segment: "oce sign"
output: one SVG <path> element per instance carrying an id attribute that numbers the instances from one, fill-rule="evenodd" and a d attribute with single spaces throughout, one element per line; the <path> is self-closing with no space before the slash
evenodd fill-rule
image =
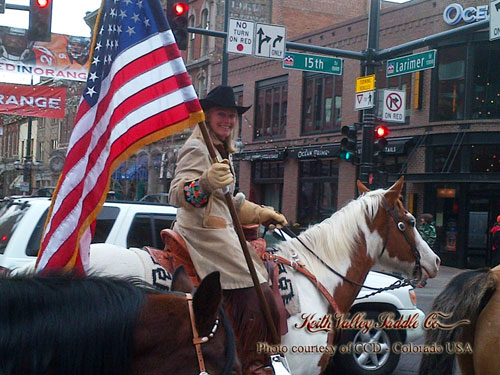
<path id="1" fill-rule="evenodd" d="M 446 23 L 450 25 L 455 25 L 462 21 L 469 23 L 480 21 L 484 20 L 488 18 L 488 5 L 483 5 L 475 7 L 468 7 L 464 9 L 459 3 L 454 3 L 447 6 L 443 12 L 443 18 Z"/>

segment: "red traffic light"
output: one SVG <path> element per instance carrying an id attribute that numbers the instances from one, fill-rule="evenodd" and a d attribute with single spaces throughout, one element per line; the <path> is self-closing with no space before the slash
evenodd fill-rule
<path id="1" fill-rule="evenodd" d="M 181 16 L 188 12 L 189 8 L 189 6 L 187 3 L 183 2 L 179 2 L 174 4 L 174 14 L 177 16 Z M 40 0 L 38 1 L 42 1 L 44 0 Z"/>
<path id="2" fill-rule="evenodd" d="M 379 125 L 381 126 L 377 126 L 375 130 L 376 137 L 380 138 L 385 137 L 389 134 L 389 129 L 385 126 Z"/>
<path id="3" fill-rule="evenodd" d="M 50 0 L 36 0 L 36 5 L 41 8 L 44 8 L 48 6 Z"/>

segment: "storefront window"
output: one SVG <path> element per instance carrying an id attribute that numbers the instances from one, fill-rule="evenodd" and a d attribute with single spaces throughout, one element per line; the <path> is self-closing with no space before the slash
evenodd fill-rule
<path id="1" fill-rule="evenodd" d="M 323 132 L 340 129 L 341 125 L 342 84 L 342 76 L 310 74 L 306 74 L 304 84 L 303 121 L 303 133 L 308 133 Z"/>
<path id="2" fill-rule="evenodd" d="M 500 173 L 500 149 L 498 145 L 482 145 L 478 146 L 472 145 L 471 148 L 471 164 L 470 168 L 471 172 L 480 173 Z"/>
<path id="3" fill-rule="evenodd" d="M 279 211 L 282 209 L 282 194 L 284 170 L 283 162 L 280 161 L 276 162 L 257 161 L 253 163 L 253 180 L 259 195 L 258 199 L 259 203 L 270 206 Z"/>
<path id="4" fill-rule="evenodd" d="M 287 90 L 287 76 L 277 78 L 270 80 L 262 81 L 257 83 L 255 121 L 255 138 L 266 137 L 284 137 L 286 130 L 286 120 L 288 93 Z"/>
<path id="5" fill-rule="evenodd" d="M 427 165 L 431 165 L 431 171 L 437 173 L 447 173 L 452 172 L 456 173 L 460 172 L 460 160 L 459 153 L 460 150 L 455 147 L 450 148 L 449 146 L 439 146 L 433 148 L 430 163 L 426 163 Z"/>
<path id="6" fill-rule="evenodd" d="M 302 228 L 308 225 L 318 223 L 329 217 L 336 211 L 337 205 L 338 175 L 338 160 L 313 160 L 300 162 L 300 187 L 298 207 L 298 222 Z"/>

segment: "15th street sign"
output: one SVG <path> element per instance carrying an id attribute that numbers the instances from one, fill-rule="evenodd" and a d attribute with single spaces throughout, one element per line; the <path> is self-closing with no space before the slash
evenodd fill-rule
<path id="1" fill-rule="evenodd" d="M 317 55 L 306 54 L 291 52 L 286 52 L 282 64 L 283 68 L 326 73 L 337 75 L 342 75 L 343 67 L 343 59 Z"/>
<path id="2" fill-rule="evenodd" d="M 389 60 L 387 61 L 387 65 L 386 76 L 389 77 L 410 73 L 427 69 L 434 68 L 435 64 L 435 59 L 436 49 L 420 53 Z"/>

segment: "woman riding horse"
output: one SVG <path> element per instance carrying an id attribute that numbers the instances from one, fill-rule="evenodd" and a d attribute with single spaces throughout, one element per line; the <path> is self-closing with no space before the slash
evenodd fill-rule
<path id="1" fill-rule="evenodd" d="M 257 342 L 280 343 L 272 342 L 253 284 L 224 196 L 223 190 L 228 186 L 234 192 L 233 168 L 229 158 L 234 151 L 232 134 L 240 116 L 250 108 L 236 105 L 233 89 L 227 86 L 218 86 L 200 101 L 205 113 L 211 139 L 222 162 L 212 163 L 200 129 L 196 127 L 184 146 L 180 150 L 175 175 L 169 192 L 170 202 L 179 207 L 175 229 L 184 239 L 198 275 L 202 278 L 212 271 L 221 271 L 221 281 L 229 314 L 238 337 L 238 350 L 243 362 L 244 373 L 267 373 L 271 370 L 263 367 L 268 364 L 267 355 L 256 353 Z M 276 212 L 272 208 L 262 207 L 246 200 L 243 194 L 237 194 L 234 198 L 235 206 L 242 224 L 264 224 L 275 223 L 285 226 L 287 222 L 284 216 Z M 279 325 L 279 315 L 272 292 L 266 282 L 265 269 L 255 253 L 251 252 L 263 291 L 270 308 L 277 328 Z"/>

